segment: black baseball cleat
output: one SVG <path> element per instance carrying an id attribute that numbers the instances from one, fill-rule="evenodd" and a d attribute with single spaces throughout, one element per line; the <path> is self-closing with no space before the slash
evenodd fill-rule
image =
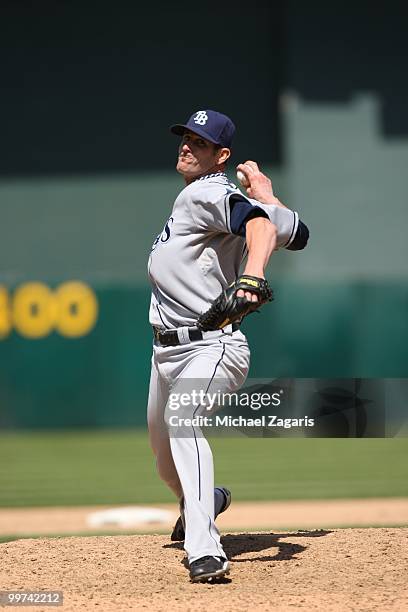
<path id="1" fill-rule="evenodd" d="M 185 538 L 185 523 L 183 505 L 183 501 L 181 501 L 180 506 L 180 515 L 177 520 L 174 526 L 171 536 L 171 541 L 183 541 Z M 227 488 L 223 487 L 216 487 L 217 490 L 221 491 L 224 497 L 224 503 L 219 513 L 220 514 L 224 512 L 230 506 L 231 502 L 231 492 Z"/>
<path id="2" fill-rule="evenodd" d="M 184 510 L 183 506 L 185 501 L 182 499 L 180 503 L 180 515 L 177 520 L 174 526 L 171 536 L 171 541 L 184 541 L 185 537 L 185 525 Z"/>
<path id="3" fill-rule="evenodd" d="M 171 536 L 171 541 L 184 541 L 185 537 L 185 527 L 184 529 L 182 514 L 178 517 L 178 518 L 174 526 Z"/>
<path id="4" fill-rule="evenodd" d="M 226 558 L 218 556 L 205 556 L 195 561 L 190 564 L 190 577 L 192 582 L 204 582 L 211 581 L 229 574 L 230 570 L 230 566 L 228 561 Z"/>

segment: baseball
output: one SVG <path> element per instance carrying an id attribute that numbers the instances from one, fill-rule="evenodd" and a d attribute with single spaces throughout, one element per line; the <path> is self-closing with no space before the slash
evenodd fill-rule
<path id="1" fill-rule="evenodd" d="M 238 170 L 236 174 L 238 180 L 241 185 L 246 188 L 250 185 L 250 183 L 246 176 L 242 171 Z"/>

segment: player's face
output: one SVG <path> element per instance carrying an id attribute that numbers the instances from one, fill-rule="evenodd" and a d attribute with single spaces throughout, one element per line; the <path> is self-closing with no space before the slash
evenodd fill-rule
<path id="1" fill-rule="evenodd" d="M 220 155 L 220 149 L 216 148 L 214 144 L 209 141 L 190 131 L 186 131 L 183 136 L 179 147 L 178 156 L 178 160 L 176 168 L 179 173 L 183 175 L 186 180 L 191 179 L 206 173 L 210 170 L 215 172 Z"/>

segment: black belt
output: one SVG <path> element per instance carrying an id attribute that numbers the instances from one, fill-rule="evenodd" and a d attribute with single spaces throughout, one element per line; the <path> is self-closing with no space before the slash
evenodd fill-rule
<path id="1" fill-rule="evenodd" d="M 178 335 L 177 329 L 164 330 L 158 327 L 153 326 L 154 339 L 158 342 L 163 346 L 175 346 L 180 345 L 185 343 L 180 342 Z M 188 334 L 190 341 L 197 341 L 205 339 L 206 332 L 202 332 L 202 331 L 195 327 L 191 327 L 186 330 Z M 239 329 L 239 323 L 232 323 L 232 332 L 233 332 Z"/>

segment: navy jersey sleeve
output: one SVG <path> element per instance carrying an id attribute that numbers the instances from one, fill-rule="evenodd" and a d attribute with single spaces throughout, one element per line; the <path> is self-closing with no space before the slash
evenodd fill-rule
<path id="1" fill-rule="evenodd" d="M 246 223 L 250 220 L 257 217 L 263 217 L 268 219 L 267 213 L 261 208 L 252 204 L 238 194 L 230 197 L 229 203 L 230 207 L 230 222 L 231 232 L 244 238 L 246 234 Z"/>

